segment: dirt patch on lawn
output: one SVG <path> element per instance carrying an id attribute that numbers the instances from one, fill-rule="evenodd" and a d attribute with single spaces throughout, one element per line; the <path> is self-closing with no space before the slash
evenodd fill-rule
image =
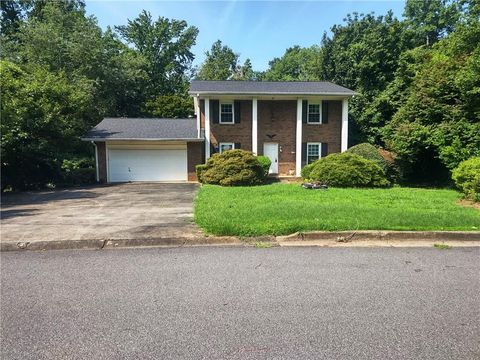
<path id="1" fill-rule="evenodd" d="M 463 199 L 456 202 L 461 206 L 468 207 L 472 207 L 480 210 L 480 202 L 474 202 L 469 200 Z"/>

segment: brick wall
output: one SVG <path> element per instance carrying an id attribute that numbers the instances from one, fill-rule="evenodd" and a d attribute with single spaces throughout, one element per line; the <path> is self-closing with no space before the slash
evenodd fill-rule
<path id="1" fill-rule="evenodd" d="M 188 181 L 197 181 L 196 170 L 195 166 L 204 162 L 204 142 L 187 142 L 187 159 L 188 177 Z"/>
<path id="2" fill-rule="evenodd" d="M 341 151 L 341 137 L 342 115 L 342 101 L 328 101 L 328 124 L 310 124 L 304 123 L 302 131 L 302 143 L 311 142 L 319 142 L 328 144 L 328 153 L 336 153 Z M 304 166 L 306 162 L 302 161 L 302 166 Z"/>
<path id="3" fill-rule="evenodd" d="M 106 149 L 105 142 L 95 142 L 97 149 L 98 164 L 99 182 L 102 183 L 106 183 L 107 181 L 107 168 Z"/>
<path id="4" fill-rule="evenodd" d="M 296 135 L 296 101 L 292 100 L 284 101 L 277 100 L 268 101 L 258 100 L 258 151 L 259 155 L 263 155 L 263 147 L 265 142 L 278 143 L 279 147 L 279 175 L 293 175 L 295 172 L 295 151 L 296 147 L 295 143 Z"/>
<path id="5" fill-rule="evenodd" d="M 279 143 L 279 175 L 295 175 L 296 147 L 296 114 L 297 100 L 258 100 L 257 114 L 258 122 L 258 154 L 263 156 L 263 147 L 266 142 Z M 329 153 L 341 152 L 341 123 L 342 101 L 328 101 L 329 105 L 329 124 L 309 124 L 303 123 L 302 134 L 302 142 L 320 142 L 328 144 Z M 252 100 L 241 100 L 241 123 L 232 125 L 210 123 L 211 131 L 211 142 L 215 147 L 220 142 L 227 142 L 240 143 L 242 149 L 252 151 L 252 145 L 251 135 L 252 129 Z M 201 125 L 204 129 L 205 121 L 205 101 L 200 99 Z"/>

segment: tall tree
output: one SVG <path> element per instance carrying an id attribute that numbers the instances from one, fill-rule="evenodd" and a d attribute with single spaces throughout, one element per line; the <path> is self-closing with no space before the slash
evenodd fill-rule
<path id="1" fill-rule="evenodd" d="M 460 16 L 459 5 L 456 1 L 446 0 L 407 0 L 406 3 L 404 13 L 407 23 L 414 31 L 415 36 L 419 45 L 424 44 L 430 46 L 448 33 L 452 32 Z"/>
<path id="2" fill-rule="evenodd" d="M 283 81 L 302 80 L 309 81 L 320 80 L 321 74 L 321 48 L 315 45 L 305 49 L 297 45 L 286 50 L 284 55 L 279 58 L 275 58 L 269 62 L 269 68 L 263 75 L 262 79 L 270 81 Z"/>
<path id="3" fill-rule="evenodd" d="M 188 26 L 187 22 L 183 20 L 178 20 L 161 17 L 154 21 L 150 13 L 144 10 L 138 17 L 133 20 L 129 20 L 127 25 L 123 26 L 117 26 L 116 29 L 129 44 L 133 44 L 135 48 L 148 62 L 148 71 L 150 80 L 147 97 L 150 99 L 160 94 L 173 94 L 185 92 L 186 86 L 188 79 L 187 75 L 191 67 L 194 55 L 191 51 L 192 46 L 195 45 L 198 29 L 193 26 Z"/>
<path id="4" fill-rule="evenodd" d="M 228 80 L 233 78 L 237 70 L 239 55 L 226 45 L 222 45 L 222 41 L 218 40 L 212 44 L 211 50 L 205 52 L 206 59 L 201 65 L 197 73 L 196 78 L 200 80 Z"/>

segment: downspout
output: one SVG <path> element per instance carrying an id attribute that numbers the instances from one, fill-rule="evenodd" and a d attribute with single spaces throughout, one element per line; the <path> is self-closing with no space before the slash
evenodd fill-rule
<path id="1" fill-rule="evenodd" d="M 95 161 L 96 177 L 96 181 L 99 182 L 99 174 L 98 157 L 98 151 L 96 143 L 93 141 L 91 141 L 95 148 Z"/>

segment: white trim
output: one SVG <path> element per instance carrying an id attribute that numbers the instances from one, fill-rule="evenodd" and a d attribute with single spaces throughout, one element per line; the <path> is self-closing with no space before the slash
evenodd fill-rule
<path id="1" fill-rule="evenodd" d="M 235 149 L 235 143 L 231 142 L 220 142 L 218 145 L 218 150 L 221 155 L 222 151 L 222 145 L 230 145 L 231 147 L 231 149 Z"/>
<path id="2" fill-rule="evenodd" d="M 201 134 L 201 118 L 200 103 L 199 98 L 197 95 L 194 99 L 195 110 L 197 122 L 196 121 L 197 127 L 197 137 L 200 138 Z"/>
<path id="3" fill-rule="evenodd" d="M 108 142 L 111 141 L 161 141 L 192 142 L 199 142 L 203 141 L 203 139 L 195 138 L 81 138 L 82 141 Z"/>
<path id="4" fill-rule="evenodd" d="M 322 124 L 322 102 L 321 100 L 319 101 L 307 101 L 307 124 L 318 125 Z M 313 121 L 312 123 L 310 120 L 309 105 L 319 105 L 319 122 Z"/>
<path id="5" fill-rule="evenodd" d="M 259 153 L 258 152 L 258 129 L 257 131 L 258 125 L 258 103 L 256 98 L 255 98 L 253 99 L 252 100 L 252 152 L 255 154 Z"/>
<path id="6" fill-rule="evenodd" d="M 302 120 L 302 99 L 297 99 L 297 103 L 296 126 L 296 176 L 301 176 L 301 170 L 302 150 L 302 129 L 303 125 Z"/>
<path id="7" fill-rule="evenodd" d="M 226 125 L 230 125 L 235 124 L 235 108 L 234 101 L 219 101 L 219 124 Z M 231 105 L 232 107 L 232 121 L 230 122 L 226 122 L 222 121 L 222 105 Z"/>
<path id="8" fill-rule="evenodd" d="M 96 177 L 96 181 L 99 182 L 99 168 L 98 157 L 98 153 L 97 144 L 95 142 L 91 142 L 94 144 L 95 150 L 95 159 Z"/>
<path id="9" fill-rule="evenodd" d="M 210 103 L 209 98 L 205 98 L 205 102 L 204 100 L 205 106 L 205 160 L 209 159 L 210 155 Z"/>
<path id="10" fill-rule="evenodd" d="M 341 152 L 343 152 L 347 150 L 348 146 L 348 99 L 344 99 L 342 102 L 342 119 L 341 140 Z"/>
<path id="11" fill-rule="evenodd" d="M 260 96 L 265 95 L 290 96 L 350 96 L 348 97 L 354 96 L 359 94 L 356 92 L 318 92 L 314 93 L 310 92 L 260 92 L 246 91 L 242 92 L 228 91 L 194 91 L 189 93 L 189 95 L 199 95 L 203 96 L 214 95 L 256 95 Z"/>
<path id="12" fill-rule="evenodd" d="M 306 145 L 306 165 L 310 164 L 309 163 L 308 158 L 308 146 L 311 145 L 318 145 L 319 149 L 319 156 L 317 160 L 321 158 L 322 158 L 322 143 L 320 142 L 308 142 Z"/>

